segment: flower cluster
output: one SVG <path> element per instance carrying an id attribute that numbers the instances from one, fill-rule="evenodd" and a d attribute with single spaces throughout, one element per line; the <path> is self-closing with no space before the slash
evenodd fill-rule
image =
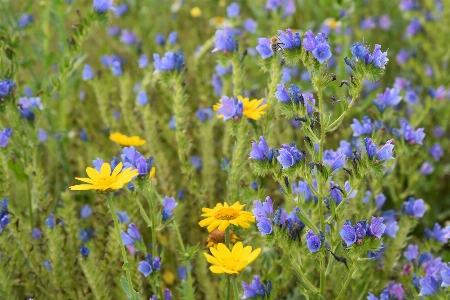
<path id="1" fill-rule="evenodd" d="M 303 150 L 301 151 L 296 147 L 295 142 L 292 142 L 288 145 L 283 143 L 282 148 L 281 147 L 278 151 L 279 155 L 277 157 L 278 162 L 282 165 L 283 169 L 286 169 L 291 167 L 303 160 L 305 160 L 306 152 Z"/>
<path id="2" fill-rule="evenodd" d="M 305 33 L 305 39 L 303 39 L 303 45 L 305 50 L 311 52 L 313 55 L 321 64 L 330 58 L 332 55 L 326 34 L 323 32 L 318 33 L 316 37 L 310 30 Z"/>
<path id="3" fill-rule="evenodd" d="M 348 247 L 355 243 L 358 245 L 362 243 L 364 237 L 376 237 L 380 240 L 386 228 L 386 226 L 383 222 L 384 219 L 381 217 L 372 217 L 370 226 L 365 220 L 357 222 L 355 226 L 352 226 L 351 222 L 348 219 L 343 226 L 340 234 L 346 245 Z"/>
<path id="4" fill-rule="evenodd" d="M 153 258 L 151 254 L 147 254 L 144 261 L 139 261 L 138 271 L 142 273 L 145 277 L 147 277 L 154 271 L 159 271 L 161 268 L 161 258 L 158 256 L 154 258 Z"/>
<path id="5" fill-rule="evenodd" d="M 8 145 L 9 141 L 9 139 L 12 135 L 13 132 L 11 128 L 6 127 L 1 131 L 0 132 L 0 147 L 4 148 Z"/>
<path id="6" fill-rule="evenodd" d="M 254 275 L 253 279 L 250 285 L 245 282 L 242 282 L 242 286 L 244 290 L 244 294 L 242 298 L 240 299 L 254 299 L 258 297 L 261 297 L 265 299 L 264 297 L 269 297 L 272 289 L 272 283 L 269 279 L 266 286 L 261 283 L 260 278 L 258 275 Z"/>
<path id="7" fill-rule="evenodd" d="M 416 130 L 414 130 L 407 120 L 403 118 L 399 120 L 400 128 L 402 134 L 404 139 L 407 143 L 411 145 L 416 144 L 422 145 L 423 140 L 425 136 L 424 129 L 425 128 L 420 128 Z"/>
<path id="8" fill-rule="evenodd" d="M 354 133 L 353 136 L 358 137 L 356 136 L 367 135 L 371 135 L 373 130 L 373 125 L 371 120 L 368 116 L 364 116 L 362 122 L 356 119 L 353 119 L 353 125 L 352 123 L 350 127 L 351 127 Z"/>
<path id="9" fill-rule="evenodd" d="M 365 146 L 369 159 L 374 159 L 372 158 L 376 157 L 376 159 L 381 161 L 386 160 L 394 159 L 393 154 L 394 145 L 392 145 L 392 140 L 388 140 L 384 146 L 382 146 L 379 150 L 378 148 L 373 142 L 371 138 L 364 138 Z"/>
<path id="10" fill-rule="evenodd" d="M 251 158 L 259 161 L 263 161 L 268 160 L 269 163 L 271 163 L 273 159 L 276 154 L 276 152 L 273 148 L 269 148 L 269 147 L 264 137 L 265 136 L 260 136 L 260 142 L 258 143 L 254 141 L 252 143 L 252 150 L 249 155 L 250 157 Z"/>
<path id="11" fill-rule="evenodd" d="M 10 93 L 15 86 L 16 84 L 12 81 L 9 79 L 6 78 L 0 81 L 0 98 L 6 98 Z"/>
<path id="12" fill-rule="evenodd" d="M 0 203 L 0 234 L 3 230 L 3 228 L 4 228 L 9 224 L 10 220 L 10 218 L 8 208 L 8 201 L 7 197 L 4 197 Z"/>
<path id="13" fill-rule="evenodd" d="M 137 170 L 140 177 L 144 177 L 148 174 L 151 179 L 155 176 L 156 169 L 153 165 L 153 158 L 152 156 L 145 158 L 140 152 L 136 150 L 134 146 L 124 147 L 122 151 L 121 157 L 125 168 L 129 168 L 132 170 Z"/>
<path id="14" fill-rule="evenodd" d="M 34 111 L 41 110 L 43 110 L 43 105 L 41 101 L 40 97 L 32 97 L 30 98 L 25 97 L 19 98 L 19 103 L 18 108 L 22 116 L 31 121 L 35 119 L 35 115 Z"/>
<path id="15" fill-rule="evenodd" d="M 154 61 L 153 64 L 155 71 L 154 73 L 170 71 L 174 71 L 175 70 L 180 71 L 181 69 L 184 65 L 184 57 L 182 53 L 180 52 L 176 53 L 172 52 L 166 52 L 162 58 L 161 58 L 159 54 L 153 54 Z"/>
<path id="16" fill-rule="evenodd" d="M 361 62 L 367 64 L 371 64 L 378 68 L 385 69 L 385 66 L 389 60 L 387 57 L 387 52 L 381 52 L 381 46 L 377 44 L 375 45 L 373 53 L 371 55 L 369 50 L 364 46 L 359 43 L 355 43 L 351 48 L 351 52 L 353 56 L 357 62 Z"/>

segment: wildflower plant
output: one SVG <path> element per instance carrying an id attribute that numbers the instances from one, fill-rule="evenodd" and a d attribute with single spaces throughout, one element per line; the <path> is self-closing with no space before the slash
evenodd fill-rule
<path id="1" fill-rule="evenodd" d="M 312 7 L 308 1 L 280 0 L 248 1 L 40 1 L 38 7 L 25 1 L 1 1 L 0 32 L 0 293 L 4 299 L 221 299 L 449 299 L 450 269 L 447 249 L 450 238 L 448 173 L 450 77 L 447 48 L 450 8 L 447 1 L 392 0 L 366 1 L 319 1 Z"/>

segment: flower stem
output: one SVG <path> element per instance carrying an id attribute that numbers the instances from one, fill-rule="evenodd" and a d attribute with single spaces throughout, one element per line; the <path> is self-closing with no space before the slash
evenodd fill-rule
<path id="1" fill-rule="evenodd" d="M 297 262 L 296 262 L 294 257 L 290 253 L 290 259 L 292 263 L 292 267 L 296 274 L 301 277 L 301 278 L 303 282 L 313 293 L 318 294 L 319 292 L 315 286 L 310 282 L 304 274 Z"/>
<path id="2" fill-rule="evenodd" d="M 118 219 L 113 202 L 112 201 L 112 195 L 110 194 L 106 194 L 106 197 L 114 223 L 115 228 L 117 233 L 120 244 L 121 251 L 124 264 L 122 268 L 125 270 L 128 283 L 131 290 L 132 299 L 135 300 L 136 298 L 135 292 L 132 285 L 131 272 L 131 266 L 129 262 L 128 261 L 125 249 L 120 231 L 120 229 Z"/>
<path id="3" fill-rule="evenodd" d="M 339 300 L 343 295 L 343 294 L 347 287 L 353 275 L 354 271 L 353 268 L 349 273 L 347 278 L 338 295 L 335 300 Z"/>
<path id="4" fill-rule="evenodd" d="M 147 226 L 152 227 L 152 234 L 153 232 L 153 223 L 148 216 L 143 207 L 137 195 L 133 195 L 135 196 L 132 196 L 137 204 L 140 210 L 141 215 L 147 224 Z"/>
<path id="5" fill-rule="evenodd" d="M 318 86 L 318 91 L 319 110 L 320 124 L 321 134 L 319 146 L 319 162 L 317 163 L 322 163 L 323 157 L 325 134 L 324 113 L 322 87 Z M 323 211 L 323 204 L 324 200 L 323 193 L 323 186 L 325 182 L 323 182 L 323 177 L 317 172 L 318 175 L 317 180 L 319 197 L 319 201 L 318 203 L 319 207 L 320 229 L 323 232 L 325 232 L 325 223 Z M 320 263 L 320 295 L 324 296 L 325 282 L 325 266 L 324 268 L 325 260 L 325 256 L 322 257 Z"/>
<path id="6" fill-rule="evenodd" d="M 231 277 L 232 285 L 233 285 L 234 295 L 234 299 L 237 300 L 239 299 L 239 294 L 238 290 L 236 277 Z"/>
<path id="7" fill-rule="evenodd" d="M 190 265 L 189 261 L 186 261 L 187 278 L 188 282 L 188 287 L 189 297 L 191 297 L 187 299 L 196 299 L 194 298 L 193 289 L 193 282 L 191 272 Z M 179 230 L 176 220 L 174 218 L 173 223 L 173 227 L 175 231 L 181 248 L 183 253 L 185 253 L 186 250 L 180 233 Z"/>

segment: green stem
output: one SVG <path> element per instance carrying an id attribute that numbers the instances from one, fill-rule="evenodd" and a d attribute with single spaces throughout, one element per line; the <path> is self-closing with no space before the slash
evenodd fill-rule
<path id="1" fill-rule="evenodd" d="M 345 291 L 353 275 L 354 271 L 352 268 L 352 271 L 349 273 L 347 278 L 338 295 L 335 300 L 340 300 L 343 295 L 344 291 Z"/>
<path id="2" fill-rule="evenodd" d="M 141 215 L 146 222 L 147 224 L 147 226 L 151 227 L 153 231 L 153 223 L 148 216 L 143 207 L 138 197 L 138 195 L 134 195 L 133 197 L 138 206 L 140 210 Z M 153 234 L 152 235 L 153 237 Z"/>
<path id="3" fill-rule="evenodd" d="M 188 291 L 190 299 L 196 299 L 194 298 L 193 287 L 193 282 L 190 268 L 190 264 L 189 261 L 186 261 L 187 276 L 188 284 Z M 184 256 L 186 251 L 186 250 L 177 224 L 175 218 L 173 221 L 173 227 L 175 230 L 179 243 L 183 253 Z"/>
<path id="4" fill-rule="evenodd" d="M 236 277 L 232 277 L 231 279 L 233 287 L 234 293 L 234 299 L 237 300 L 239 299 L 239 294 L 238 290 Z"/>
<path id="5" fill-rule="evenodd" d="M 296 262 L 292 255 L 290 255 L 290 259 L 292 263 L 292 267 L 294 270 L 296 274 L 300 276 L 303 282 L 313 293 L 318 294 L 319 292 L 319 291 L 307 278 L 304 274 L 300 267 Z"/>
<path id="6" fill-rule="evenodd" d="M 320 119 L 320 124 L 321 134 L 319 148 L 319 163 L 321 163 L 323 159 L 324 144 L 325 138 L 325 130 L 326 130 L 324 122 L 324 111 L 323 102 L 322 87 L 318 86 L 319 115 Z M 317 175 L 319 175 L 317 178 L 319 198 L 319 207 L 320 229 L 323 232 L 325 232 L 325 223 L 323 209 L 324 196 L 323 195 L 323 184 L 324 184 L 322 175 L 321 177 L 317 169 Z M 325 266 L 324 268 L 325 260 L 325 256 L 323 256 L 320 261 L 320 294 L 323 298 L 325 287 Z"/>
<path id="7" fill-rule="evenodd" d="M 114 205 L 112 201 L 112 195 L 110 194 L 106 194 L 106 197 L 110 211 L 111 214 L 114 222 L 114 224 L 118 238 L 120 243 L 120 247 L 124 264 L 122 268 L 125 270 L 127 279 L 129 286 L 131 288 L 132 300 L 136 300 L 136 297 L 134 289 L 132 285 L 131 272 L 131 266 L 129 262 L 128 261 L 126 253 L 121 234 L 118 219 Z"/>

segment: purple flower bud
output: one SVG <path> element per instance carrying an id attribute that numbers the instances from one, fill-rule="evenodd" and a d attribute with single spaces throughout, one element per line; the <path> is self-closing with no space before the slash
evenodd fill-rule
<path id="1" fill-rule="evenodd" d="M 152 266 L 146 261 L 141 261 L 140 263 L 139 261 L 138 271 L 142 273 L 145 277 L 147 277 L 151 274 L 153 270 L 152 271 Z"/>
<path id="2" fill-rule="evenodd" d="M 419 252 L 419 248 L 417 245 L 413 245 L 411 244 L 409 245 L 408 245 L 407 249 L 408 250 L 403 253 L 405 257 L 408 261 L 416 260 L 418 256 Z"/>
<path id="3" fill-rule="evenodd" d="M 307 246 L 310 252 L 313 253 L 317 252 L 319 251 L 321 246 L 321 241 L 311 230 L 307 232 L 306 239 Z"/>

